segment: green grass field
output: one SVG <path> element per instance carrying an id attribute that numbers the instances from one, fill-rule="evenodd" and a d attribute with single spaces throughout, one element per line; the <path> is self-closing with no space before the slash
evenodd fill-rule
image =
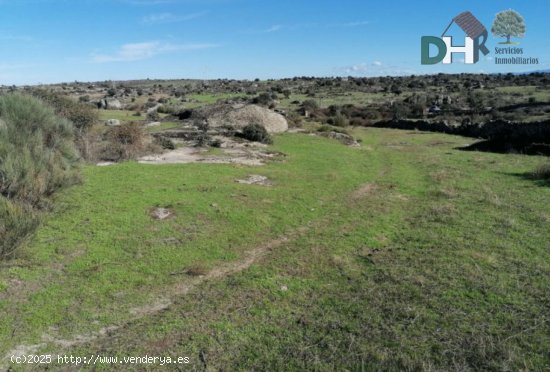
<path id="1" fill-rule="evenodd" d="M 548 313 L 550 272 L 550 209 L 550 187 L 525 176 L 545 158 L 460 151 L 455 147 L 471 143 L 471 139 L 440 134 L 378 129 L 358 129 L 353 133 L 362 140 L 362 148 L 350 148 L 324 138 L 295 134 L 276 135 L 273 150 L 287 154 L 285 160 L 258 167 L 198 164 L 149 166 L 130 162 L 110 167 L 86 167 L 84 183 L 61 193 L 32 242 L 22 250 L 18 260 L 2 263 L 0 274 L 0 357 L 14 349 L 73 354 L 188 356 L 194 369 L 348 370 L 543 370 L 549 363 Z M 274 183 L 271 187 L 237 184 L 235 180 L 251 174 L 267 175 Z M 148 216 L 153 207 L 170 207 L 176 215 L 161 222 Z M 100 337 L 88 337 L 109 326 L 118 326 Z M 120 367 L 106 365 L 93 368 L 114 370 Z"/>
<path id="2" fill-rule="evenodd" d="M 105 121 L 111 119 L 116 119 L 122 121 L 122 122 L 129 121 L 145 120 L 146 116 L 142 113 L 138 116 L 135 115 L 135 112 L 131 111 L 123 110 L 98 110 L 100 120 Z"/>
<path id="3" fill-rule="evenodd" d="M 147 128 L 148 132 L 153 133 L 160 132 L 165 130 L 178 128 L 182 125 L 180 123 L 174 122 L 160 122 L 162 123 L 158 126 L 152 127 Z"/>
<path id="4" fill-rule="evenodd" d="M 526 101 L 531 97 L 535 99 L 538 102 L 546 102 L 550 101 L 550 90 L 545 87 L 531 86 L 508 86 L 504 87 L 498 87 L 494 90 L 505 95 L 515 95 L 522 98 Z"/>
<path id="5" fill-rule="evenodd" d="M 202 107 L 208 105 L 214 104 L 221 100 L 225 100 L 233 98 L 244 97 L 249 97 L 245 94 L 220 93 L 213 93 L 209 94 L 193 94 L 188 97 L 195 102 L 184 103 L 185 108 L 197 108 Z"/>
<path id="6" fill-rule="evenodd" d="M 314 98 L 303 94 L 293 94 L 287 99 L 281 99 L 279 107 L 286 109 L 297 107 L 291 104 L 294 101 L 298 101 L 302 102 L 309 99 L 312 99 L 316 101 L 321 108 L 326 108 L 332 105 L 338 105 L 340 106 L 350 104 L 358 106 L 366 106 L 372 104 L 380 104 L 388 100 L 388 96 L 392 98 L 393 94 L 356 92 L 342 92 L 338 93 L 325 93 L 317 94 Z M 410 94 L 404 94 L 400 96 L 401 99 L 405 98 Z"/>

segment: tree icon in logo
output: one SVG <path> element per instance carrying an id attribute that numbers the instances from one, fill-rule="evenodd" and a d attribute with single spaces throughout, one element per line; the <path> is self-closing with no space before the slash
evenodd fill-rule
<path id="1" fill-rule="evenodd" d="M 521 38 L 524 36 L 526 29 L 524 18 L 518 13 L 511 9 L 497 13 L 491 29 L 493 35 L 507 38 L 506 42 L 500 42 L 500 44 L 518 44 L 511 41 L 511 37 L 516 37 Z"/>

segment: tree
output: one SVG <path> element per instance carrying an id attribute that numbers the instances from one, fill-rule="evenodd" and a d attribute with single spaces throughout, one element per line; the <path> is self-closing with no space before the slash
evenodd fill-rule
<path id="1" fill-rule="evenodd" d="M 523 37 L 525 33 L 526 29 L 525 23 L 523 17 L 518 13 L 511 9 L 497 13 L 491 29 L 493 35 L 507 38 L 507 42 L 503 42 L 500 44 L 512 44 L 511 37 Z"/>

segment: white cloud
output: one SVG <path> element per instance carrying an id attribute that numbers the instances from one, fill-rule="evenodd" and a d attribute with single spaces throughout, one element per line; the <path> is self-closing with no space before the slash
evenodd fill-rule
<path id="1" fill-rule="evenodd" d="M 152 14 L 147 16 L 142 19 L 142 23 L 149 25 L 159 24 L 166 23 L 171 23 L 187 21 L 198 18 L 204 16 L 208 12 L 200 12 L 196 13 L 193 13 L 185 15 L 177 15 L 170 13 L 166 13 Z"/>
<path id="2" fill-rule="evenodd" d="M 247 34 L 255 34 L 270 33 L 284 30 L 289 31 L 297 31 L 303 29 L 326 28 L 344 28 L 357 27 L 369 24 L 369 21 L 354 21 L 356 22 L 333 23 L 329 23 L 325 24 L 321 23 L 311 23 L 289 24 L 285 25 L 277 24 L 270 27 L 266 29 L 254 30 L 250 30 L 241 32 Z"/>
<path id="3" fill-rule="evenodd" d="M 403 76 L 415 74 L 417 73 L 414 70 L 398 66 L 386 65 L 379 61 L 374 61 L 371 63 L 361 63 L 336 69 L 336 70 L 345 75 L 370 76 Z"/>
<path id="4" fill-rule="evenodd" d="M 368 21 L 356 21 L 352 22 L 349 22 L 345 23 L 337 24 L 334 26 L 351 27 L 357 27 L 367 25 L 371 22 Z"/>
<path id="5" fill-rule="evenodd" d="M 281 25 L 275 25 L 273 26 L 263 32 L 267 33 L 276 32 L 281 30 L 284 27 Z"/>
<path id="6" fill-rule="evenodd" d="M 115 53 L 110 55 L 100 54 L 96 54 L 92 55 L 92 61 L 98 63 L 114 62 L 135 61 L 147 59 L 151 58 L 157 55 L 175 52 L 208 49 L 218 46 L 215 44 L 179 44 L 163 43 L 156 41 L 151 42 L 131 43 L 122 45 Z"/>
<path id="7" fill-rule="evenodd" d="M 344 72 L 349 74 L 354 73 L 363 73 L 368 71 L 368 65 L 365 63 L 359 63 L 361 64 L 350 65 L 352 66 L 344 67 L 343 70 Z"/>

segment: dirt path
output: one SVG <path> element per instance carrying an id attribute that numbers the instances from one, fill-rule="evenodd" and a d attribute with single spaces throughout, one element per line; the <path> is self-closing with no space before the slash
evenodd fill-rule
<path id="1" fill-rule="evenodd" d="M 206 281 L 218 279 L 237 273 L 246 269 L 261 259 L 271 251 L 309 231 L 307 227 L 303 227 L 293 231 L 290 233 L 269 241 L 245 253 L 242 260 L 226 263 L 219 266 L 213 269 L 205 275 L 186 278 L 185 282 L 176 284 L 167 290 L 167 294 L 144 306 L 134 308 L 130 310 L 132 317 L 128 320 L 121 324 L 108 326 L 92 333 L 76 335 L 71 339 L 58 338 L 48 334 L 41 335 L 43 342 L 38 344 L 31 344 L 27 345 L 23 344 L 17 346 L 8 352 L 0 363 L 0 371 L 9 370 L 9 361 L 11 356 L 20 356 L 37 353 L 49 344 L 53 344 L 60 348 L 56 351 L 59 353 L 68 348 L 88 343 L 102 337 L 109 336 L 116 332 L 127 324 L 147 316 L 151 316 L 164 310 L 171 306 L 174 298 L 187 294 Z"/>
<path id="2" fill-rule="evenodd" d="M 131 309 L 132 316 L 121 324 L 106 326 L 93 333 L 75 335 L 72 339 L 66 339 L 49 334 L 42 334 L 42 343 L 34 344 L 21 344 L 10 350 L 0 362 L 0 370 L 8 370 L 9 359 L 12 355 L 19 356 L 37 353 L 48 345 L 55 345 L 59 354 L 66 349 L 88 343 L 104 337 L 112 336 L 129 324 L 145 317 L 152 316 L 172 306 L 175 299 L 192 291 L 205 282 L 223 278 L 245 270 L 279 247 L 304 235 L 310 230 L 312 226 L 302 226 L 286 234 L 271 240 L 244 253 L 241 260 L 225 263 L 213 269 L 204 275 L 192 277 L 188 276 L 182 281 L 168 288 L 163 296 L 157 298 L 149 304 Z M 377 185 L 373 183 L 366 183 L 347 196 L 352 202 L 365 197 L 377 190 Z"/>

